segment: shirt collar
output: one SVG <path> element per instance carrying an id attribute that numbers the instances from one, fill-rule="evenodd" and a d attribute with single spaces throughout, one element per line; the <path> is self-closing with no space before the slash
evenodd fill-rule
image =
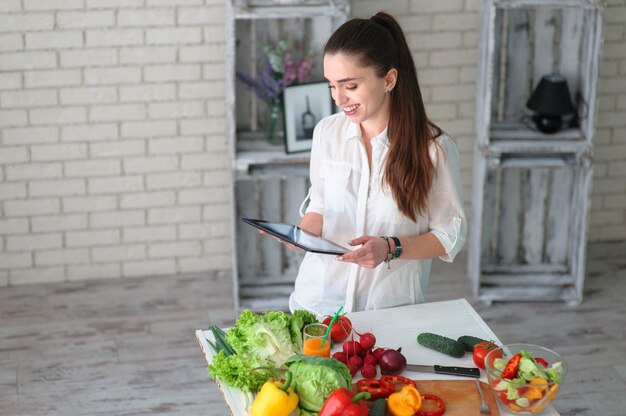
<path id="1" fill-rule="evenodd" d="M 360 130 L 358 124 L 357 124 L 350 121 L 349 122 L 348 126 L 345 132 L 345 138 L 346 140 L 350 139 L 359 138 L 360 136 Z"/>
<path id="2" fill-rule="evenodd" d="M 372 143 L 374 143 L 378 142 L 382 145 L 389 147 L 389 139 L 387 134 L 388 130 L 387 126 L 384 130 L 372 139 Z"/>
<path id="3" fill-rule="evenodd" d="M 358 124 L 354 123 L 350 121 L 346 130 L 345 135 L 346 140 L 350 139 L 359 138 L 360 136 L 360 130 Z M 379 142 L 389 148 L 389 139 L 387 134 L 388 128 L 387 126 L 382 132 L 372 139 L 373 142 Z"/>

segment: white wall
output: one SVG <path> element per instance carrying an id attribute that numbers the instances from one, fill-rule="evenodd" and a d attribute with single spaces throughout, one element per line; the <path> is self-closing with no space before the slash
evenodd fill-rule
<path id="1" fill-rule="evenodd" d="M 225 67 L 224 0 L 1 0 L 0 9 L 0 285 L 197 272 L 230 268 L 230 200 L 224 100 Z M 389 0 L 383 6 L 400 19 L 413 50 L 430 116 L 455 138 L 461 152 L 465 194 L 469 210 L 474 133 L 474 101 L 480 5 L 479 0 Z M 626 239 L 626 2 L 609 0 L 607 9 L 597 136 L 595 143 L 595 175 L 589 237 L 593 240 Z M 381 1 L 357 0 L 352 1 L 353 16 L 368 17 L 380 9 Z"/>
<path id="2" fill-rule="evenodd" d="M 1 0 L 0 11 L 0 285 L 195 272 L 229 268 L 229 181 L 224 102 L 224 0 Z"/>

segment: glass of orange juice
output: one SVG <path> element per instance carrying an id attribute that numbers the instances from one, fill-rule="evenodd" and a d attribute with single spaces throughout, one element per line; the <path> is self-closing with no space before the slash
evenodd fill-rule
<path id="1" fill-rule="evenodd" d="M 325 357 L 330 357 L 330 352 L 331 342 L 330 335 L 322 346 L 322 340 L 329 326 L 319 323 L 312 323 L 314 324 L 309 324 L 304 327 L 303 336 L 303 355 L 313 355 Z"/>

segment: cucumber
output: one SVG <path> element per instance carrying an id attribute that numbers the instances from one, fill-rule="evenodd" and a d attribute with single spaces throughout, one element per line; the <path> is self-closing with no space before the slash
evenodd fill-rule
<path id="1" fill-rule="evenodd" d="M 385 416 L 387 413 L 387 399 L 382 398 L 373 402 L 373 403 L 369 409 L 369 416 Z"/>
<path id="2" fill-rule="evenodd" d="M 476 337 L 468 335 L 464 335 L 464 336 L 459 337 L 457 341 L 464 345 L 466 351 L 471 352 L 473 351 L 475 345 L 481 342 L 486 342 L 486 340 Z"/>
<path id="3" fill-rule="evenodd" d="M 417 337 L 418 344 L 450 356 L 457 358 L 463 357 L 465 353 L 465 346 L 461 343 L 451 338 L 436 334 L 424 332 L 426 333 L 420 333 Z"/>

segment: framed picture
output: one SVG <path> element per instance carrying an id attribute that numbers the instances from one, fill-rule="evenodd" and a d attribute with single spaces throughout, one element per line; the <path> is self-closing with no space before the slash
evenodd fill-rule
<path id="1" fill-rule="evenodd" d="M 310 151 L 312 144 L 313 129 L 319 120 L 332 114 L 331 103 L 331 95 L 328 87 L 328 83 L 324 82 L 304 84 L 287 87 L 284 91 L 285 141 L 287 153 Z"/>

